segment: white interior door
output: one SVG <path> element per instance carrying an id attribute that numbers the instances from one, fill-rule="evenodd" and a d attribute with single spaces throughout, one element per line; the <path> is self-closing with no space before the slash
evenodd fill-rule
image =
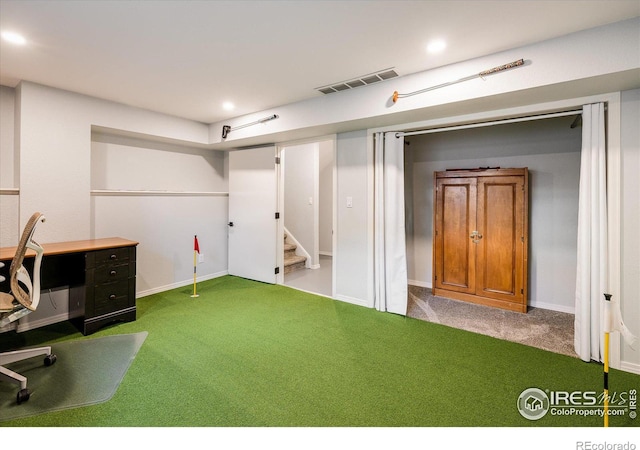
<path id="1" fill-rule="evenodd" d="M 229 247 L 228 266 L 229 274 L 272 284 L 276 283 L 275 269 L 277 265 L 277 222 L 275 215 L 277 208 L 277 177 L 275 157 L 276 149 L 272 146 L 229 152 Z"/>

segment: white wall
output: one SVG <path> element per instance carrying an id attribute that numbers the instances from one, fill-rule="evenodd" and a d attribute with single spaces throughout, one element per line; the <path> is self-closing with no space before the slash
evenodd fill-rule
<path id="1" fill-rule="evenodd" d="M 140 242 L 137 249 L 137 291 L 139 296 L 172 288 L 193 281 L 193 239 L 196 234 L 204 261 L 197 265 L 198 279 L 204 279 L 227 272 L 227 240 L 220 237 L 227 233 L 228 199 L 227 157 L 225 153 L 117 136 L 93 133 L 91 149 L 91 190 L 151 191 L 147 192 L 116 192 L 91 196 L 91 235 L 96 238 L 118 236 Z"/>
<path id="2" fill-rule="evenodd" d="M 321 141 L 319 144 L 319 253 L 323 255 L 332 255 L 333 250 L 332 246 L 333 210 L 333 182 L 334 160 L 334 141 Z"/>
<path id="3" fill-rule="evenodd" d="M 284 153 L 284 222 L 286 228 L 310 257 L 307 261 L 307 267 L 315 267 L 319 264 L 318 257 L 318 196 L 318 156 L 319 143 L 310 143 L 286 147 Z"/>
<path id="4" fill-rule="evenodd" d="M 190 283 L 193 275 L 193 235 L 197 234 L 206 261 L 199 266 L 198 277 L 206 278 L 226 272 L 227 234 L 226 224 L 228 215 L 226 196 L 91 196 L 91 188 L 226 191 L 226 157 L 209 150 L 194 150 L 190 147 L 204 146 L 208 138 L 208 128 L 203 124 L 26 82 L 19 85 L 16 108 L 19 123 L 20 203 L 20 218 L 11 217 L 20 229 L 33 211 L 43 211 L 48 221 L 38 229 L 38 240 L 42 243 L 85 239 L 115 235 L 140 242 L 138 269 L 140 276 L 137 288 L 139 294 Z M 98 140 L 92 144 L 92 128 L 121 133 L 135 133 L 148 136 L 148 143 L 118 138 Z M 158 139 L 185 142 L 184 146 L 159 145 Z M 5 235 L 4 224 L 0 234 Z"/>
<path id="5" fill-rule="evenodd" d="M 294 145 L 284 147 L 283 157 L 284 183 L 284 213 L 285 227 L 305 251 L 297 253 L 311 256 L 307 261 L 307 267 L 314 268 L 320 267 L 319 254 L 332 256 L 333 248 L 333 198 L 334 140 L 323 140 L 316 142 Z"/>
<path id="6" fill-rule="evenodd" d="M 15 90 L 5 86 L 0 86 L 0 169 L 0 188 L 13 188 L 18 186 L 18 180 L 16 178 L 17 166 L 16 168 L 17 158 L 15 157 L 14 138 L 14 123 L 15 101 Z"/>
<path id="7" fill-rule="evenodd" d="M 227 166 L 224 164 L 226 153 L 166 143 L 156 142 L 136 138 L 93 132 L 91 142 L 91 189 L 152 190 L 187 191 L 197 192 L 228 191 Z"/>
<path id="8" fill-rule="evenodd" d="M 20 233 L 18 222 L 19 198 L 15 190 L 19 184 L 18 159 L 16 155 L 14 136 L 15 90 L 4 86 L 0 86 L 0 247 L 17 245 Z"/>
<path id="9" fill-rule="evenodd" d="M 621 263 L 622 277 L 622 291 L 621 308 L 625 323 L 631 331 L 640 339 L 640 240 L 639 232 L 640 225 L 640 89 L 629 91 L 621 92 L 621 119 L 622 123 L 621 142 L 623 170 L 622 208 L 624 212 L 622 219 L 622 259 Z M 640 353 L 637 342 L 635 351 L 624 342 L 621 346 L 621 359 L 624 368 L 640 373 Z"/>
<path id="10" fill-rule="evenodd" d="M 151 112 L 23 81 L 19 86 L 20 187 L 20 225 L 24 225 L 33 211 L 42 211 L 47 217 L 47 226 L 39 230 L 42 242 L 86 239 L 90 237 L 90 178 L 91 132 L 92 126 L 97 126 L 195 142 L 207 142 L 206 125 L 186 120 Z"/>
<path id="11" fill-rule="evenodd" d="M 336 165 L 337 177 L 337 205 L 336 253 L 333 258 L 336 292 L 336 298 L 353 303 L 373 307 L 372 220 L 372 163 L 373 159 L 372 148 L 368 146 L 367 133 L 363 131 L 340 134 L 337 137 Z M 347 207 L 347 197 L 352 199 L 352 207 Z"/>
<path id="12" fill-rule="evenodd" d="M 576 264 L 577 218 L 581 139 L 581 127 L 570 129 L 574 117 L 552 119 L 407 137 L 407 167 L 412 181 L 408 198 L 413 199 L 410 208 L 407 241 L 408 275 L 413 284 L 431 286 L 432 270 L 433 172 L 456 168 L 499 167 L 529 167 L 529 305 L 572 313 L 574 308 Z"/>

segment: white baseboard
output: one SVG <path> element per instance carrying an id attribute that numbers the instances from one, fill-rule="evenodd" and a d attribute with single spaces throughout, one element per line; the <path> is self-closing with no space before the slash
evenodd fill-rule
<path id="1" fill-rule="evenodd" d="M 3 333 L 14 330 L 17 328 L 17 323 L 14 321 L 2 327 L 0 327 L 0 333 Z"/>
<path id="2" fill-rule="evenodd" d="M 316 264 L 315 265 L 311 265 L 310 264 L 309 269 L 319 269 L 321 267 L 320 264 Z"/>
<path id="3" fill-rule="evenodd" d="M 335 299 L 338 300 L 360 306 L 368 307 L 368 306 L 364 300 L 359 299 L 351 297 L 340 295 L 336 295 Z"/>
<path id="4" fill-rule="evenodd" d="M 549 310 L 561 312 L 571 314 L 575 314 L 575 308 L 573 307 L 565 306 L 542 302 L 533 302 L 529 303 L 530 307 Z"/>
<path id="5" fill-rule="evenodd" d="M 136 292 L 136 298 L 139 298 L 166 291 L 186 286 L 193 284 L 193 279 L 191 279 L 154 288 L 142 291 Z M 223 276 L 228 275 L 228 271 L 224 270 L 216 273 L 204 275 L 196 278 L 196 282 L 200 282 L 205 281 Z"/>
<path id="6" fill-rule="evenodd" d="M 40 319 L 29 321 L 19 322 L 16 328 L 16 332 L 22 332 L 37 328 L 42 327 L 53 324 L 66 321 L 70 318 L 68 313 L 63 313 L 52 316 L 46 317 Z"/>
<path id="7" fill-rule="evenodd" d="M 620 364 L 620 370 L 627 372 L 634 373 L 640 375 L 640 364 L 631 363 L 629 362 L 621 361 Z"/>
<path id="8" fill-rule="evenodd" d="M 328 295 L 323 294 L 316 292 L 308 290 L 293 286 L 285 285 L 287 284 L 282 284 L 282 286 L 303 292 L 311 294 L 318 296 L 325 297 L 333 300 L 334 298 Z"/>
<path id="9" fill-rule="evenodd" d="M 408 280 L 408 284 L 410 285 L 427 288 L 432 288 L 432 283 L 430 282 L 426 282 L 414 280 Z"/>

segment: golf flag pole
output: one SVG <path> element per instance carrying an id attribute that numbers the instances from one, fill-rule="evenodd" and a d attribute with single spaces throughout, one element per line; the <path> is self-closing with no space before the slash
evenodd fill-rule
<path id="1" fill-rule="evenodd" d="M 197 256 L 200 252 L 199 247 L 197 236 L 198 235 L 194 235 L 194 257 L 193 255 L 194 261 L 193 283 L 193 295 L 190 297 L 195 298 L 199 297 L 199 296 L 196 291 L 196 284 L 197 268 L 196 270 L 197 264 Z"/>
<path id="2" fill-rule="evenodd" d="M 608 427 L 609 423 L 608 418 L 609 396 L 608 376 L 609 370 L 609 355 L 610 333 L 616 331 L 620 333 L 625 341 L 630 347 L 635 348 L 636 336 L 631 333 L 624 323 L 621 312 L 620 305 L 617 301 L 612 301 L 612 295 L 605 293 L 604 312 L 604 353 L 603 357 L 604 367 L 604 427 Z"/>
<path id="3" fill-rule="evenodd" d="M 609 426 L 608 416 L 609 396 L 608 382 L 609 364 L 609 335 L 611 319 L 610 306 L 611 294 L 604 294 L 605 300 L 604 314 L 605 318 L 604 320 L 605 324 L 604 331 L 604 417 L 604 428 Z"/>

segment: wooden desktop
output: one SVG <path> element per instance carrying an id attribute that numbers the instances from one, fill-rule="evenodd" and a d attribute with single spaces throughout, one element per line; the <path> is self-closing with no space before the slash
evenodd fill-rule
<path id="1" fill-rule="evenodd" d="M 136 278 L 136 250 L 137 242 L 115 237 L 110 238 L 40 244 L 45 248 L 41 270 L 41 290 L 69 286 L 69 318 L 85 336 L 108 324 L 119 321 L 127 322 L 136 320 L 135 282 Z M 0 291 L 9 293 L 9 267 L 15 253 L 16 247 L 0 247 L 0 260 L 6 264 L 0 270 L 0 274 L 7 280 L 0 282 Z M 24 264 L 28 270 L 32 270 L 34 253 L 30 249 L 26 255 Z"/>

